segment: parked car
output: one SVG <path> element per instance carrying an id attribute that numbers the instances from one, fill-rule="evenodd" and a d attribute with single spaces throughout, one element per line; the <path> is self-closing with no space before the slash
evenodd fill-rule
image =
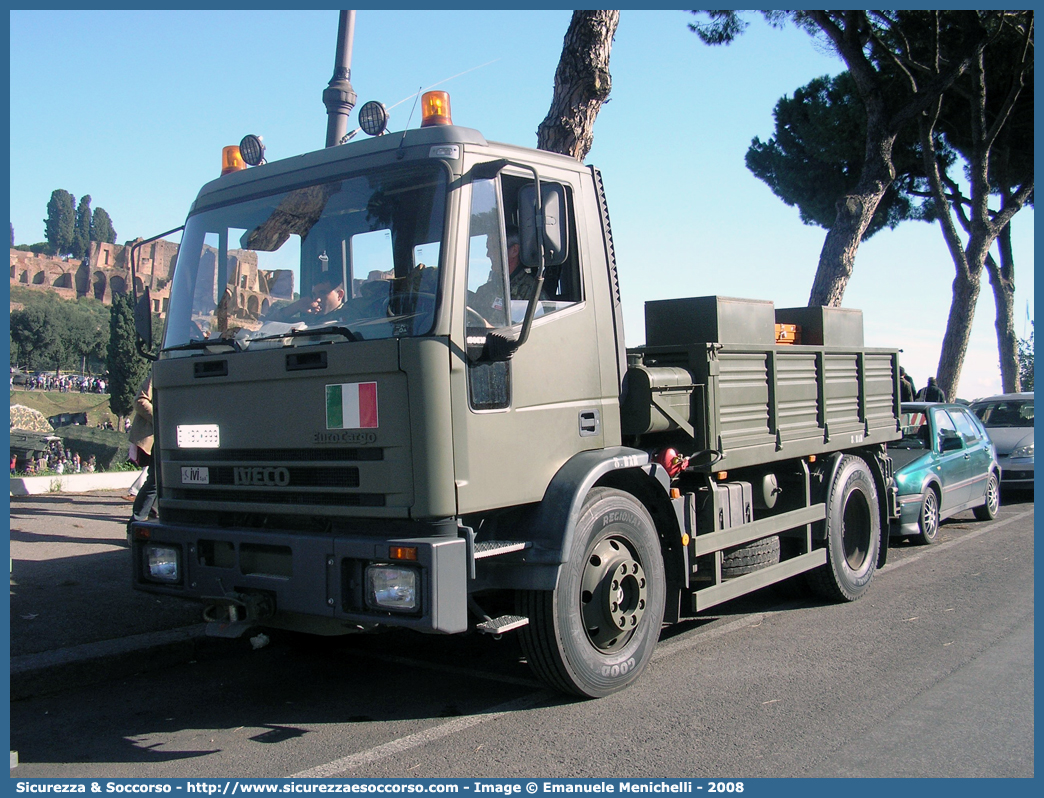
<path id="1" fill-rule="evenodd" d="M 1001 483 L 1003 487 L 1033 489 L 1034 467 L 1034 405 L 1032 392 L 999 395 L 977 400 L 970 407 L 986 429 L 995 447 L 1001 470 Z"/>
<path id="2" fill-rule="evenodd" d="M 888 444 L 899 494 L 901 521 L 896 536 L 913 538 L 922 544 L 930 544 L 937 539 L 941 521 L 970 507 L 979 521 L 996 518 L 1000 505 L 1000 470 L 994 446 L 986 430 L 969 408 L 956 404 L 916 402 L 902 404 L 900 420 L 903 437 Z"/>

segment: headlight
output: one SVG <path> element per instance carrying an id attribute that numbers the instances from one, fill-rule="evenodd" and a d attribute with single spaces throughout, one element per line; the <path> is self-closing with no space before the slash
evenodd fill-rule
<path id="1" fill-rule="evenodd" d="M 150 579 L 165 582 L 178 582 L 180 578 L 179 567 L 179 552 L 177 548 L 161 546 L 148 546 L 145 551 L 147 571 Z"/>
<path id="2" fill-rule="evenodd" d="M 1032 444 L 1026 446 L 1022 446 L 1015 449 L 1008 455 L 1012 458 L 1032 458 L 1034 455 L 1034 445 Z"/>
<path id="3" fill-rule="evenodd" d="M 417 573 L 416 569 L 385 565 L 371 565 L 366 570 L 366 602 L 371 608 L 397 611 L 415 611 L 418 607 L 417 582 Z"/>

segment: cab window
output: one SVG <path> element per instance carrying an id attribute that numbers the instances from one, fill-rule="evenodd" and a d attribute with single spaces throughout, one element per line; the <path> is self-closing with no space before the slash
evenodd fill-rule
<path id="1" fill-rule="evenodd" d="M 508 309 L 504 287 L 507 283 L 503 242 L 501 205 L 496 180 L 481 179 L 473 182 L 469 233 L 465 333 L 468 338 L 481 338 L 490 329 L 508 326 Z M 474 410 L 494 410 L 507 408 L 510 403 L 510 362 L 490 363 L 476 363 L 469 361 L 467 366 L 469 403 Z"/>

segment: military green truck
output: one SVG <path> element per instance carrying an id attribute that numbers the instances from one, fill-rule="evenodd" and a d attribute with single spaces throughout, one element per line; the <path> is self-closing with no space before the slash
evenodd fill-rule
<path id="1" fill-rule="evenodd" d="M 258 625 L 334 635 L 396 627 L 431 633 L 518 633 L 530 667 L 551 686 L 585 696 L 606 696 L 634 682 L 649 662 L 663 625 L 799 574 L 820 594 L 840 601 L 860 598 L 886 556 L 888 526 L 898 515 L 887 441 L 899 438 L 898 352 L 864 347 L 859 311 L 819 308 L 776 309 L 771 302 L 710 296 L 647 302 L 645 346 L 626 350 L 617 268 L 605 193 L 599 171 L 560 155 L 487 141 L 479 131 L 454 125 L 427 95 L 421 127 L 358 140 L 291 158 L 233 170 L 202 187 L 181 232 L 162 341 L 152 343 L 148 312 L 160 303 L 146 288 L 138 301 L 142 347 L 153 354 L 159 519 L 133 526 L 133 584 L 139 590 L 201 602 L 212 633 L 233 636 Z"/>

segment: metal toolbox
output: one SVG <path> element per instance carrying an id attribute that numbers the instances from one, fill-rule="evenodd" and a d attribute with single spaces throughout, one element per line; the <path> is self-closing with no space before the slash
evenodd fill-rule
<path id="1" fill-rule="evenodd" d="M 699 504 L 697 533 L 702 534 L 727 529 L 751 522 L 753 518 L 752 486 L 750 482 L 734 481 L 732 482 L 712 483 L 708 489 L 700 489 L 698 500 Z"/>

